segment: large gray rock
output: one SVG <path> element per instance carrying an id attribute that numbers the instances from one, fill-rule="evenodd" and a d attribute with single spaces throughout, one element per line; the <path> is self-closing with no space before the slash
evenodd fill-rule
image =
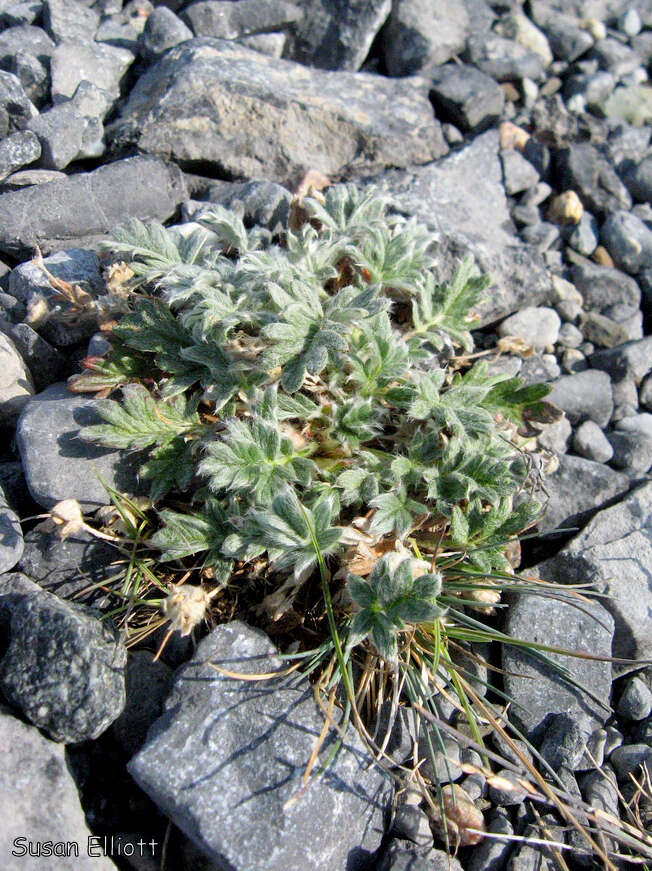
<path id="1" fill-rule="evenodd" d="M 11 571 L 20 559 L 23 552 L 23 537 L 19 518 L 8 504 L 3 489 L 0 485 L 0 574 Z"/>
<path id="2" fill-rule="evenodd" d="M 10 135 L 0 142 L 0 180 L 4 180 L 7 176 L 22 167 L 32 163 L 41 156 L 41 146 L 36 136 L 29 130 L 20 130 Z"/>
<path id="3" fill-rule="evenodd" d="M 503 184 L 497 131 L 489 131 L 474 139 L 471 144 L 438 162 L 408 171 L 392 170 L 367 180 L 388 196 L 394 208 L 402 214 L 416 217 L 433 231 L 439 263 L 440 279 L 448 280 L 454 268 L 467 253 L 471 253 L 482 271 L 491 275 L 494 281 L 485 301 L 477 307 L 484 325 L 527 305 L 534 305 L 546 301 L 551 290 L 551 279 L 538 254 L 522 243 L 513 231 Z"/>
<path id="4" fill-rule="evenodd" d="M 130 217 L 137 217 L 143 220 L 167 220 L 187 196 L 183 175 L 179 169 L 152 157 L 133 157 L 109 164 L 87 173 L 79 173 L 63 179 L 0 194 L 0 250 L 18 256 L 30 253 L 37 240 L 45 252 L 71 241 L 102 236 Z"/>
<path id="5" fill-rule="evenodd" d="M 84 43 L 92 41 L 99 23 L 100 17 L 98 12 L 79 0 L 46 0 L 44 12 L 44 20 L 45 28 L 55 42 L 59 43 L 68 40 L 74 39 Z"/>
<path id="6" fill-rule="evenodd" d="M 392 4 L 391 0 L 354 0 L 343 3 L 339 0 L 304 0 L 301 5 L 303 19 L 294 25 L 290 45 L 285 50 L 285 56 L 302 63 L 325 69 L 357 71 L 366 58 L 374 38 L 389 15 Z"/>
<path id="7" fill-rule="evenodd" d="M 443 64 L 463 50 L 469 29 L 469 17 L 465 3 L 460 0 L 394 0 L 389 19 L 383 31 L 383 43 L 385 62 L 390 76 L 401 76 L 408 75 Z"/>
<path id="8" fill-rule="evenodd" d="M 426 95 L 426 83 L 415 79 L 396 81 L 361 73 L 327 72 L 268 57 L 230 41 L 205 38 L 191 41 L 172 49 L 137 81 L 118 121 L 108 130 L 115 146 L 134 145 L 144 151 L 174 158 L 184 164 L 199 161 L 211 163 L 222 173 L 285 182 L 312 167 L 332 177 L 366 169 L 375 170 L 390 165 L 422 164 L 448 151 Z"/>
<path id="9" fill-rule="evenodd" d="M 611 380 L 608 373 L 594 369 L 560 377 L 553 385 L 553 389 L 546 399 L 563 410 L 572 424 L 578 424 L 586 420 L 592 420 L 603 428 L 609 423 L 613 410 L 613 398 Z"/>
<path id="10" fill-rule="evenodd" d="M 652 484 L 648 483 L 636 490 L 620 503 L 599 512 L 587 526 L 560 553 L 538 566 L 541 578 L 562 583 L 593 583 L 598 592 L 606 594 L 602 601 L 615 620 L 613 656 L 631 659 L 650 659 L 652 655 L 652 635 L 650 631 L 650 614 L 652 610 L 652 588 L 650 584 L 650 567 L 652 563 Z M 615 671 L 628 671 L 635 666 L 614 664 Z"/>
<path id="11" fill-rule="evenodd" d="M 571 270 L 573 282 L 582 295 L 587 309 L 594 310 L 604 313 L 611 307 L 620 303 L 628 305 L 639 306 L 641 298 L 641 291 L 634 279 L 617 269 L 596 264 L 584 258 L 579 258 Z"/>
<path id="12" fill-rule="evenodd" d="M 25 408 L 18 422 L 17 441 L 29 490 L 34 500 L 47 509 L 66 498 L 76 498 L 85 512 L 110 503 L 110 498 L 98 476 L 120 491 L 138 492 L 137 472 L 143 455 L 103 448 L 82 441 L 79 434 L 81 427 L 101 422 L 97 409 L 97 400 L 70 393 L 64 384 L 55 384 L 33 398 Z"/>
<path id="13" fill-rule="evenodd" d="M 549 495 L 545 514 L 538 525 L 542 532 L 562 527 L 569 528 L 582 525 L 593 512 L 606 502 L 626 492 L 629 488 L 629 477 L 601 463 L 571 455 L 560 455 L 558 469 L 546 479 L 546 488 Z"/>
<path id="14" fill-rule="evenodd" d="M 323 715 L 314 702 L 313 692 L 307 680 L 290 688 L 279 679 L 259 683 L 224 677 L 209 666 L 209 662 L 238 673 L 271 672 L 281 667 L 273 645 L 264 634 L 237 621 L 217 627 L 199 646 L 191 663 L 179 670 L 163 716 L 151 727 L 146 745 L 127 765 L 131 774 L 163 811 L 219 866 L 237 871 L 264 868 L 269 871 L 303 868 L 327 871 L 362 868 L 379 845 L 383 834 L 383 815 L 391 798 L 391 785 L 371 762 L 353 728 L 349 730 L 342 748 L 326 772 L 302 793 L 302 776 L 323 725 Z M 336 737 L 331 730 L 320 753 L 320 761 L 325 761 Z"/>
<path id="15" fill-rule="evenodd" d="M 612 675 L 610 662 L 545 652 L 545 656 L 558 665 L 566 667 L 575 681 L 588 692 L 565 681 L 552 666 L 519 647 L 506 644 L 503 648 L 502 663 L 504 674 L 505 691 L 516 704 L 512 707 L 510 717 L 532 738 L 541 736 L 550 715 L 564 713 L 579 721 L 586 736 L 608 719 Z M 518 593 L 508 608 L 505 631 L 510 637 L 575 652 L 610 657 L 614 622 L 608 611 L 596 601 L 579 603 L 560 592 L 559 598 Z M 549 580 L 544 563 L 539 572 L 541 579 Z"/>
<path id="16" fill-rule="evenodd" d="M 541 77 L 544 67 L 544 62 L 540 55 L 511 39 L 507 39 L 493 34 L 474 34 L 468 41 L 467 50 L 468 60 L 483 72 L 500 82 L 518 80 L 526 77 L 536 79 Z"/>
<path id="17" fill-rule="evenodd" d="M 4 871 L 24 871 L 28 868 L 56 871 L 115 871 L 116 867 L 111 860 L 99 854 L 95 857 L 89 856 L 86 849 L 91 833 L 87 827 L 76 786 L 68 768 L 64 747 L 45 738 L 37 729 L 22 722 L 11 715 L 7 709 L 0 708 L 0 743 L 3 749 L 0 765 L 0 815 L 3 822 L 0 828 L 0 852 Z M 70 842 L 77 845 L 77 851 L 58 857 L 29 858 L 27 845 L 31 842 L 33 851 L 47 842 L 54 844 Z M 16 838 L 24 839 L 19 845 L 16 855 Z"/>
<path id="18" fill-rule="evenodd" d="M 102 43 L 90 43 L 75 41 L 66 41 L 57 46 L 51 58 L 52 97 L 54 102 L 71 97 L 82 81 L 88 81 L 106 92 L 115 100 L 119 97 L 121 80 L 134 59 L 134 55 L 126 49 Z"/>
<path id="19" fill-rule="evenodd" d="M 54 740 L 71 743 L 94 739 L 104 732 L 120 714 L 125 704 L 125 686 L 124 671 L 127 655 L 124 645 L 107 621 L 101 622 L 86 608 L 66 602 L 47 592 L 21 596 L 11 609 L 10 644 L 0 664 L 0 686 L 6 698 L 14 705 L 35 725 L 47 732 Z"/>

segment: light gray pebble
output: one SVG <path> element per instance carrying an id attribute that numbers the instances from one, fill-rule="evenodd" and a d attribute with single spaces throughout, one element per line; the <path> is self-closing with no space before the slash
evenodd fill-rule
<path id="1" fill-rule="evenodd" d="M 580 424 L 573 434 L 573 446 L 576 453 L 588 459 L 603 463 L 609 462 L 613 455 L 613 449 L 609 441 L 601 429 L 595 422 L 588 420 Z"/>
<path id="2" fill-rule="evenodd" d="M 570 348 L 575 349 L 579 348 L 582 343 L 584 338 L 581 331 L 575 326 L 569 323 L 563 323 L 560 329 L 557 341 L 558 344 L 566 348 Z"/>
<path id="3" fill-rule="evenodd" d="M 643 720 L 649 716 L 652 711 L 652 692 L 644 680 L 640 676 L 636 675 L 629 679 L 618 703 L 617 710 L 619 715 L 627 721 L 638 721 Z"/>

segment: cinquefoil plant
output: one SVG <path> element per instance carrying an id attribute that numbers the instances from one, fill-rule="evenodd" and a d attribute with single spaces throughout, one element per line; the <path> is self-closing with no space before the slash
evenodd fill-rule
<path id="1" fill-rule="evenodd" d="M 472 351 L 473 311 L 489 282 L 466 259 L 448 284 L 437 284 L 430 235 L 414 221 L 388 215 L 381 197 L 343 185 L 301 203 L 306 221 L 275 244 L 220 207 L 205 212 L 188 235 L 134 222 L 117 233 L 111 248 L 129 262 L 137 287 L 131 312 L 113 329 L 111 358 L 87 360 L 89 371 L 74 379 L 74 389 L 121 389 L 120 400 L 105 400 L 100 410 L 105 423 L 85 428 L 82 436 L 108 446 L 149 450 L 141 474 L 149 481 L 154 504 L 173 494 L 190 502 L 188 511 L 160 510 L 161 527 L 150 539 L 164 560 L 201 559 L 220 584 L 228 584 L 235 566 L 262 560 L 279 577 L 284 597 L 274 596 L 276 616 L 288 608 L 300 584 L 314 571 L 319 554 L 334 555 L 344 571 L 367 555 L 368 584 L 352 574 L 349 585 L 352 612 L 359 608 L 350 633 L 358 643 L 368 636 L 382 658 L 396 659 L 400 632 L 440 614 L 435 569 L 412 582 L 408 561 L 390 570 L 384 558 L 375 568 L 374 560 L 412 540 L 413 557 L 420 548 L 433 560 L 436 538 L 446 533 L 464 560 L 484 571 L 510 569 L 504 545 L 539 516 L 539 502 L 513 499 L 526 477 L 526 464 L 514 438 L 524 412 L 536 413 L 548 388 L 542 385 L 523 387 L 519 379 L 490 374 L 482 361 L 469 368 L 453 357 L 453 345 Z"/>

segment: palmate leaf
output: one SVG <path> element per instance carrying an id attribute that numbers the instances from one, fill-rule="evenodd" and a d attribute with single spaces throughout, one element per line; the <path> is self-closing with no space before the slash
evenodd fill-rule
<path id="1" fill-rule="evenodd" d="M 392 228 L 386 223 L 369 228 L 361 244 L 351 250 L 351 256 L 358 267 L 364 270 L 367 279 L 372 285 L 389 290 L 400 291 L 410 296 L 417 294 L 422 282 L 422 277 L 435 265 L 435 259 L 427 252 L 433 240 L 431 234 L 424 228 L 417 225 L 415 219 L 405 222 L 396 222 Z"/>
<path id="2" fill-rule="evenodd" d="M 192 449 L 192 443 L 187 442 L 181 437 L 176 437 L 152 450 L 148 459 L 140 470 L 141 477 L 150 481 L 150 499 L 155 503 L 173 490 L 184 491 L 189 487 L 195 474 L 196 464 Z"/>
<path id="3" fill-rule="evenodd" d="M 320 222 L 324 233 L 335 237 L 355 239 L 366 236 L 370 228 L 381 226 L 385 223 L 384 213 L 387 201 L 372 188 L 361 189 L 352 184 L 332 186 L 327 189 L 324 201 L 309 197 L 303 199 L 303 205 L 310 216 Z"/>
<path id="4" fill-rule="evenodd" d="M 534 419 L 543 412 L 546 404 L 540 401 L 551 391 L 551 385 L 538 383 L 536 384 L 524 385 L 523 378 L 513 377 L 493 386 L 482 401 L 482 405 L 493 414 L 500 413 L 505 419 L 517 424 L 523 423 L 523 413 Z"/>
<path id="5" fill-rule="evenodd" d="M 426 506 L 409 497 L 407 491 L 404 487 L 400 486 L 391 492 L 383 493 L 371 500 L 369 504 L 375 509 L 369 530 L 372 534 L 383 535 L 394 532 L 399 538 L 403 538 L 412 528 L 418 515 L 426 515 L 430 512 Z"/>
<path id="6" fill-rule="evenodd" d="M 338 510 L 335 494 L 331 492 L 319 499 L 312 509 L 301 504 L 293 488 L 285 487 L 273 500 L 270 508 L 253 511 L 242 522 L 238 532 L 228 537 L 223 548 L 225 555 L 238 559 L 249 560 L 267 552 L 270 561 L 276 570 L 293 568 L 295 578 L 304 577 L 317 563 L 317 546 L 324 556 L 334 551 L 341 535 L 341 528 L 330 525 Z"/>
<path id="7" fill-rule="evenodd" d="M 158 222 L 144 223 L 135 218 L 113 232 L 113 240 L 104 246 L 127 261 L 134 272 L 140 279 L 155 282 L 176 265 L 183 262 L 174 236 Z"/>
<path id="8" fill-rule="evenodd" d="M 360 335 L 351 337 L 350 344 L 349 366 L 350 370 L 348 381 L 355 386 L 362 397 L 381 395 L 387 386 L 405 373 L 408 362 L 408 348 L 398 332 L 392 329 L 388 313 L 382 312 L 361 325 Z"/>
<path id="9" fill-rule="evenodd" d="M 197 411 L 198 397 L 187 398 L 180 396 L 169 401 L 157 400 L 141 385 L 132 384 L 124 387 L 122 403 L 112 400 L 106 400 L 98 404 L 99 414 L 107 423 L 84 427 L 81 434 L 84 439 L 101 443 L 111 447 L 126 449 L 144 448 L 153 445 L 162 445 L 180 435 L 187 434 L 200 428 L 201 424 Z"/>
<path id="10" fill-rule="evenodd" d="M 187 514 L 165 509 L 159 513 L 163 526 L 149 540 L 149 544 L 161 550 L 160 559 L 164 561 L 178 560 L 203 554 L 203 565 L 213 567 L 216 579 L 221 584 L 227 584 L 232 570 L 232 560 L 222 554 L 222 543 L 233 530 L 223 509 L 215 499 L 209 499 L 202 510 Z"/>
<path id="11" fill-rule="evenodd" d="M 507 542 L 514 536 L 535 522 L 540 515 L 542 506 L 537 500 L 531 500 L 513 509 L 511 497 L 505 496 L 497 504 L 485 508 L 479 498 L 472 499 L 464 509 L 458 505 L 454 506 L 451 513 L 450 536 L 453 545 L 465 550 L 471 562 L 482 571 L 488 573 L 494 570 L 503 570 L 509 567 L 504 551 Z"/>
<path id="12" fill-rule="evenodd" d="M 437 597 L 441 591 L 441 577 L 438 573 L 424 574 L 413 578 L 412 561 L 408 556 L 395 566 L 390 555 L 383 557 L 376 562 L 367 581 L 355 575 L 348 575 L 347 586 L 352 600 L 359 609 L 351 624 L 348 643 L 351 647 L 369 637 L 384 660 L 395 661 L 398 651 L 397 634 L 407 626 L 431 621 L 442 614 L 443 610 L 437 603 Z"/>

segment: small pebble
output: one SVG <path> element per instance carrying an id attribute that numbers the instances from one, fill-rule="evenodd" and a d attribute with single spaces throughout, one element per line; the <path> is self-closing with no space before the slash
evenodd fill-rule
<path id="1" fill-rule="evenodd" d="M 652 692 L 648 686 L 642 678 L 638 676 L 634 676 L 627 683 L 618 703 L 617 712 L 624 719 L 628 721 L 639 721 L 648 717 L 652 711 Z"/>
<path id="2" fill-rule="evenodd" d="M 595 422 L 587 420 L 581 424 L 575 431 L 573 437 L 573 446 L 576 453 L 587 459 L 602 463 L 608 462 L 613 457 L 613 449 L 602 430 Z"/>

